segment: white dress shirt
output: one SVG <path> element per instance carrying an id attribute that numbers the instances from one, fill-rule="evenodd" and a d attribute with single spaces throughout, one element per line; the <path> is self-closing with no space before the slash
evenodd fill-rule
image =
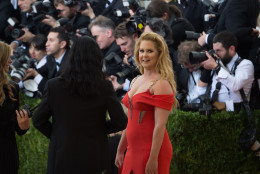
<path id="1" fill-rule="evenodd" d="M 198 86 L 198 82 L 201 76 L 201 71 L 199 70 L 195 71 L 194 71 L 190 73 L 188 84 L 188 94 L 186 98 L 188 103 L 192 103 L 191 102 L 195 103 L 199 103 L 201 101 L 196 101 L 194 100 L 200 96 L 200 93 L 198 92 L 199 88 Z M 204 94 L 206 92 L 206 88 L 203 88 L 201 92 L 201 94 Z"/>
<path id="2" fill-rule="evenodd" d="M 246 96 L 248 95 L 251 89 L 253 80 L 254 80 L 254 67 L 251 61 L 246 59 L 243 59 L 237 67 L 235 71 L 235 76 L 231 74 L 221 67 L 221 68 L 218 74 L 216 76 L 216 73 L 214 74 L 213 79 L 211 91 L 211 98 L 214 91 L 215 91 L 216 85 L 217 82 L 221 82 L 221 87 L 219 92 L 218 101 L 220 102 L 224 102 L 228 100 L 232 100 L 234 104 L 235 103 L 239 103 L 243 101 L 242 100 L 239 90 L 243 88 Z M 226 66 L 227 67 L 229 71 L 231 71 L 238 57 L 237 53 L 232 59 Z"/>
<path id="3" fill-rule="evenodd" d="M 36 68 L 37 69 L 41 68 L 43 66 L 47 63 L 47 57 L 46 59 L 47 56 L 47 55 L 44 57 L 37 63 Z M 38 73 L 37 77 L 36 75 L 34 79 L 35 80 L 37 84 L 39 84 L 43 78 L 41 74 Z"/>

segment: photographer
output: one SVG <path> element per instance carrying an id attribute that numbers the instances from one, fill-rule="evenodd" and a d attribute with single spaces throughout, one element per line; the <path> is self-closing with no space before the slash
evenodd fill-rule
<path id="1" fill-rule="evenodd" d="M 213 70 L 213 74 L 210 94 L 212 102 L 216 101 L 220 102 L 225 103 L 226 110 L 238 112 L 241 108 L 242 104 L 242 98 L 240 94 L 239 90 L 243 88 L 246 96 L 248 95 L 251 88 L 254 77 L 254 68 L 252 62 L 246 59 L 241 59 L 241 57 L 237 54 L 236 50 L 237 46 L 237 40 L 234 34 L 228 31 L 224 31 L 219 33 L 214 37 L 213 42 L 213 48 L 218 59 L 216 61 L 210 54 L 206 53 L 208 59 L 200 64 L 206 69 Z M 206 86 L 208 83 L 199 83 L 199 86 Z M 220 64 L 223 63 L 223 65 Z"/>
<path id="2" fill-rule="evenodd" d="M 249 58 L 249 51 L 251 47 L 252 43 L 258 34 L 253 28 L 255 28 L 257 19 L 259 12 L 259 4 L 258 0 L 238 0 L 240 1 L 234 0 L 226 0 L 222 6 L 224 7 L 215 26 L 212 34 L 208 34 L 204 33 L 198 40 L 199 44 L 202 46 L 207 45 L 212 48 L 212 42 L 215 35 L 220 32 L 227 30 L 235 34 L 238 40 L 238 45 L 236 49 L 238 53 L 241 57 Z"/>
<path id="3" fill-rule="evenodd" d="M 74 2 L 74 0 L 69 1 L 59 0 L 54 0 L 54 5 L 57 10 L 61 12 L 58 15 L 58 17 L 63 18 L 68 18 L 69 20 L 66 28 L 70 33 L 71 31 L 75 34 L 77 29 L 88 27 L 88 26 L 90 22 L 89 18 L 81 14 L 81 13 L 77 11 L 76 2 Z M 49 15 L 46 15 L 46 17 L 42 22 L 54 28 L 57 27 L 59 27 L 61 24 L 53 17 Z"/>
<path id="4" fill-rule="evenodd" d="M 30 47 L 29 50 L 31 57 L 32 58 L 36 59 L 36 65 L 35 69 L 33 68 L 31 68 L 27 69 L 26 74 L 26 75 L 23 80 L 25 80 L 32 77 L 34 80 L 38 85 L 38 89 L 42 94 L 45 86 L 45 80 L 41 80 L 44 78 L 48 79 L 52 78 L 50 76 L 51 69 L 55 67 L 57 65 L 52 57 L 53 56 L 48 56 L 46 50 L 46 44 L 47 40 L 46 36 L 39 34 L 41 35 L 37 35 L 28 43 L 30 43 Z"/>
<path id="5" fill-rule="evenodd" d="M 124 53 L 120 51 L 120 47 L 116 44 L 115 38 L 113 34 L 115 29 L 115 25 L 113 21 L 107 17 L 99 15 L 89 26 L 89 28 L 91 31 L 92 36 L 94 37 L 100 49 L 101 49 L 105 59 L 104 64 L 105 62 L 105 67 L 106 75 L 108 76 L 112 75 L 116 75 L 117 72 L 121 72 L 122 69 L 114 59 L 108 60 L 108 57 L 113 54 L 118 55 L 122 60 Z"/>
<path id="6" fill-rule="evenodd" d="M 0 40 L 6 41 L 10 42 L 10 38 L 5 34 L 6 27 L 8 27 L 8 23 L 7 21 L 9 17 L 14 16 L 15 12 L 13 7 L 10 1 L 11 0 L 2 0 L 0 3 Z"/>
<path id="7" fill-rule="evenodd" d="M 125 22 L 121 23 L 115 28 L 114 35 L 117 45 L 121 47 L 121 51 L 125 53 L 122 64 L 124 66 L 123 70 L 121 74 L 125 74 L 124 75 L 125 82 L 121 84 L 117 82 L 117 77 L 115 76 L 111 76 L 110 78 L 113 83 L 115 90 L 117 90 L 121 89 L 125 92 L 129 90 L 130 81 L 137 75 L 140 73 L 136 70 L 136 68 L 134 58 L 134 51 L 135 43 L 138 38 L 138 34 L 135 28 L 131 23 L 132 22 Z"/>
<path id="8" fill-rule="evenodd" d="M 198 90 L 198 82 L 201 77 L 203 71 L 206 71 L 198 64 L 190 64 L 189 55 L 192 51 L 200 52 L 202 49 L 199 44 L 195 41 L 184 41 L 179 45 L 178 50 L 178 64 L 183 65 L 179 73 L 178 71 L 179 80 L 180 78 L 178 86 L 179 85 L 178 89 L 180 90 L 178 94 L 179 98 L 179 101 L 181 109 L 183 109 L 182 107 L 186 104 L 193 103 L 197 103 L 201 102 L 198 99 L 199 95 Z M 205 87 L 201 92 L 201 93 L 206 92 L 206 91 Z"/>
<path id="9" fill-rule="evenodd" d="M 32 10 L 32 4 L 37 1 L 35 0 L 18 0 L 18 6 L 20 7 L 21 11 L 21 25 L 25 27 L 21 29 L 24 31 L 24 34 L 20 37 L 15 40 L 20 41 L 26 43 L 31 39 L 37 34 L 43 34 L 47 35 L 50 29 L 50 27 L 49 26 L 39 22 L 35 22 L 31 14 Z M 10 46 L 14 50 L 17 48 L 18 44 L 17 42 L 12 42 Z"/>

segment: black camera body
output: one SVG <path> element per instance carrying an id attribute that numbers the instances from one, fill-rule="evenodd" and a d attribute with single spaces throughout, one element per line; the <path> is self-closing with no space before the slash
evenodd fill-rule
<path id="1" fill-rule="evenodd" d="M 198 38 L 202 35 L 199 33 L 197 33 L 193 31 L 185 31 L 186 36 L 186 40 L 198 40 Z"/>
<path id="2" fill-rule="evenodd" d="M 121 72 L 117 72 L 117 74 L 119 77 L 124 79 L 128 78 L 132 79 L 135 75 L 137 72 L 135 71 L 137 71 L 136 67 L 135 60 L 134 56 L 132 56 L 128 58 L 128 61 L 129 65 L 122 62 L 120 64 L 122 70 Z"/>
<path id="3" fill-rule="evenodd" d="M 29 68 L 35 68 L 35 64 L 36 60 L 28 57 L 28 56 L 24 54 L 25 55 L 23 55 L 19 57 L 10 57 L 14 60 L 13 61 L 11 65 L 12 70 L 13 68 L 13 73 L 11 75 L 12 80 L 14 80 L 16 82 L 20 82 L 26 74 L 26 70 Z"/>
<path id="4" fill-rule="evenodd" d="M 33 18 L 34 23 L 38 23 L 39 22 L 45 18 L 45 15 L 49 15 L 55 18 L 56 20 L 59 13 L 59 10 L 55 10 L 57 9 L 52 5 L 52 3 L 48 1 L 44 2 L 46 1 L 37 1 L 35 2 L 31 5 L 32 7 L 32 12 L 29 14 L 32 15 L 32 20 Z"/>
<path id="5" fill-rule="evenodd" d="M 193 100 L 195 102 L 188 103 L 186 99 L 187 94 L 185 93 L 180 93 L 179 95 L 177 94 L 176 98 L 177 98 L 180 104 L 180 109 L 184 111 L 188 111 L 197 112 L 197 111 L 202 115 L 210 116 L 212 112 L 213 108 L 210 102 L 210 99 L 204 94 L 205 95 L 200 95 L 197 99 Z"/>
<path id="6" fill-rule="evenodd" d="M 206 52 L 200 52 L 192 51 L 191 53 L 190 51 L 189 58 L 190 64 L 198 64 L 208 59 L 207 54 L 206 56 Z M 215 53 L 213 49 L 211 50 L 209 50 L 208 52 L 215 60 L 216 58 L 216 57 L 214 53 Z"/>
<path id="7" fill-rule="evenodd" d="M 105 56 L 105 60 L 107 63 L 111 63 L 111 62 L 118 65 L 120 67 L 121 71 L 116 73 L 116 74 L 119 78 L 119 82 L 120 81 L 123 79 L 130 78 L 131 80 L 133 75 L 138 73 L 135 71 L 137 71 L 135 61 L 133 56 L 128 59 L 128 61 L 129 65 L 124 63 L 122 60 L 116 53 L 112 52 L 106 58 Z"/>
<path id="8" fill-rule="evenodd" d="M 91 30 L 90 32 L 89 28 L 85 27 L 87 28 L 82 28 L 78 30 L 78 33 L 83 36 L 87 36 L 92 37 Z"/>
<path id="9" fill-rule="evenodd" d="M 9 26 L 6 31 L 6 35 L 7 37 L 11 36 L 14 39 L 16 39 L 20 37 L 26 33 L 21 29 L 25 27 L 24 25 L 20 24 L 18 20 L 16 18 L 12 17 L 10 17 L 10 19 L 9 17 L 7 21 L 9 25 Z"/>
<path id="10" fill-rule="evenodd" d="M 99 3 L 103 1 L 100 0 L 67 0 L 68 1 L 72 1 L 72 3 L 75 7 L 76 5 L 77 11 L 81 11 L 86 9 L 88 8 L 87 3 L 89 3 L 92 8 Z M 65 1 L 67 1 L 65 0 L 63 0 Z"/>

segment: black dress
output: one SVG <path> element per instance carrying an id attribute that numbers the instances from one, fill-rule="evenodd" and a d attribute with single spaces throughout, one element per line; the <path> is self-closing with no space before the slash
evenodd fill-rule
<path id="1" fill-rule="evenodd" d="M 21 135 L 27 132 L 26 131 L 22 131 L 19 127 L 17 122 L 15 110 L 17 110 L 19 106 L 19 100 L 18 102 L 19 94 L 19 89 L 17 85 L 15 85 L 16 89 L 17 90 L 13 89 L 14 96 L 18 100 L 14 102 L 10 99 L 8 94 L 7 89 L 4 88 L 4 93 L 5 91 L 6 98 L 3 104 L 0 108 L 0 173 L 7 174 L 17 174 L 18 172 L 19 159 L 16 141 L 15 136 L 15 131 L 20 135 Z"/>

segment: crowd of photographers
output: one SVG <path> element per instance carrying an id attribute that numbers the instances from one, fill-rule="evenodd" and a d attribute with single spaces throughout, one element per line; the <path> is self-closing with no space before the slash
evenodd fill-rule
<path id="1" fill-rule="evenodd" d="M 174 1 L 154 0 L 149 3 L 146 9 L 140 6 L 140 2 L 136 0 L 47 0 L 40 1 L 34 0 L 17 0 L 19 9 L 15 11 L 9 0 L 0 1 L 0 39 L 10 44 L 13 50 L 12 61 L 13 59 L 11 76 L 19 85 L 27 95 L 40 98 L 47 80 L 58 76 L 69 50 L 71 43 L 75 37 L 90 36 L 95 39 L 104 56 L 104 62 L 103 70 L 112 82 L 119 98 L 128 91 L 131 80 L 139 74 L 135 66 L 134 49 L 135 43 L 141 32 L 146 31 L 156 32 L 164 37 L 168 45 L 170 54 L 173 64 L 178 90 L 177 98 L 179 102 L 179 108 L 185 110 L 199 111 L 204 114 L 209 115 L 212 110 L 226 110 L 238 112 L 243 106 L 245 100 L 249 101 L 251 108 L 258 109 L 260 108 L 257 98 L 259 98 L 260 74 L 259 70 L 260 64 L 260 47 L 259 32 L 256 27 L 259 13 L 259 0 L 221 0 L 217 2 L 212 0 L 188 0 Z M 258 151 L 259 156 L 260 147 L 256 147 Z"/>

